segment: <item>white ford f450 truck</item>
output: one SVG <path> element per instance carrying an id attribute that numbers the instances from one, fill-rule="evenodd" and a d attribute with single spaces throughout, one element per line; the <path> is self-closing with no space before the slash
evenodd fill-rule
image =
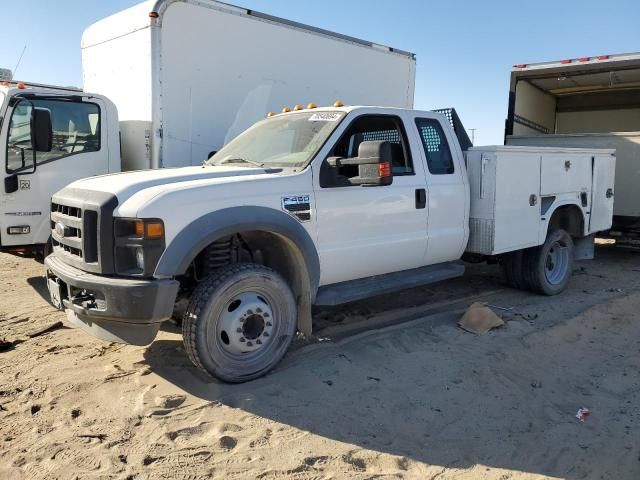
<path id="1" fill-rule="evenodd" d="M 202 166 L 107 175 L 78 181 L 53 195 L 51 211 L 53 254 L 45 259 L 52 302 L 67 312 L 69 321 L 106 340 L 143 345 L 151 342 L 180 299 L 189 298 L 182 324 L 186 352 L 197 367 L 225 381 L 242 382 L 265 374 L 283 357 L 296 331 L 311 334 L 311 305 L 334 305 L 397 289 L 460 276 L 465 269 L 458 261 L 466 250 L 476 256 L 498 257 L 512 285 L 549 295 L 560 293 L 568 284 L 574 259 L 592 256 L 593 233 L 611 226 L 615 151 L 499 146 L 463 149 L 457 137 L 466 138 L 454 110 L 448 118 L 439 113 L 379 107 L 341 107 L 300 110 L 268 117 L 235 138 Z"/>

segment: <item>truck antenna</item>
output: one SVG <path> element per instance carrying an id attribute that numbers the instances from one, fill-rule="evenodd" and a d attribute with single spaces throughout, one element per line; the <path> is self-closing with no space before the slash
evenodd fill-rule
<path id="1" fill-rule="evenodd" d="M 27 45 L 25 44 L 20 55 L 17 63 L 14 69 L 13 70 L 13 74 L 15 78 L 16 74 L 18 68 L 20 64 L 27 47 Z"/>

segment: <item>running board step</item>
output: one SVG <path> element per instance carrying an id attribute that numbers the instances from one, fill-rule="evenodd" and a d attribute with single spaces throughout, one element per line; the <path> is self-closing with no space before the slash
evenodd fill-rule
<path id="1" fill-rule="evenodd" d="M 325 286 L 319 288 L 314 304 L 321 306 L 334 306 L 363 299 L 369 297 L 420 286 L 462 276 L 466 268 L 461 264 L 450 262 L 409 270 L 359 279 Z"/>

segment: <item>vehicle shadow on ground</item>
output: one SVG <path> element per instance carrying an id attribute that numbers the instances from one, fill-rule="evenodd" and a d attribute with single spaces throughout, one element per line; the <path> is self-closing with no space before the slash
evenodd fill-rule
<path id="1" fill-rule="evenodd" d="M 35 277 L 31 277 L 27 279 L 28 284 L 38 293 L 38 295 L 48 303 L 50 303 L 50 297 L 49 292 L 47 286 L 46 279 L 42 276 L 37 276 Z"/>
<path id="2" fill-rule="evenodd" d="M 403 326 L 337 344 L 315 344 L 297 349 L 266 377 L 240 385 L 225 384 L 212 379 L 192 366 L 187 358 L 180 340 L 158 340 L 147 349 L 145 357 L 154 372 L 194 396 L 231 407 L 323 437 L 370 450 L 387 453 L 442 467 L 464 469 L 478 465 L 571 479 L 591 477 L 591 468 L 601 463 L 615 469 L 614 452 L 587 450 L 590 443 L 599 443 L 610 433 L 593 419 L 582 426 L 572 418 L 582 393 L 575 383 L 559 378 L 541 387 L 533 381 L 537 369 L 554 370 L 554 364 L 541 352 L 520 353 L 526 337 L 500 337 L 504 331 L 474 340 L 455 326 L 459 314 L 441 313 L 416 324 Z M 592 266 L 574 282 L 574 294 L 581 294 L 571 315 L 601 301 L 592 293 L 596 288 L 608 291 L 615 279 L 600 277 Z M 550 299 L 531 296 L 536 305 L 559 312 L 566 299 L 561 296 Z M 627 260 L 627 254 L 608 251 L 603 254 L 623 266 Z M 487 288 L 503 286 L 497 280 Z M 500 345 L 491 342 L 491 338 L 501 338 Z M 502 340 L 512 343 L 511 347 L 502 347 Z M 603 461 L 586 460 L 593 455 Z M 539 323 L 536 329 L 550 326 Z M 519 328 L 529 328 L 523 321 Z M 565 355 L 571 360 L 570 348 Z M 638 267 L 637 257 L 632 261 Z"/>

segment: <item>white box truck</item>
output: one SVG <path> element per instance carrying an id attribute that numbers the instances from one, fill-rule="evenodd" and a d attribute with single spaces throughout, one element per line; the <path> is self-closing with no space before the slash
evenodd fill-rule
<path id="1" fill-rule="evenodd" d="M 505 144 L 512 145 L 599 148 L 616 149 L 617 164 L 615 188 L 607 194 L 615 195 L 613 225 L 608 235 L 622 244 L 640 247 L 640 53 L 603 55 L 540 63 L 514 65 L 512 70 L 509 98 L 509 106 L 505 132 Z"/>
<path id="2" fill-rule="evenodd" d="M 283 357 L 296 331 L 312 333 L 311 306 L 341 304 L 373 295 L 463 275 L 464 266 L 457 262 L 465 251 L 499 260 L 511 285 L 549 295 L 561 293 L 570 281 L 574 259 L 589 257 L 595 231 L 610 228 L 613 199 L 605 194 L 613 185 L 615 158 L 612 150 L 509 147 L 468 148 L 468 138 L 452 119 L 433 112 L 377 107 L 331 107 L 290 112 L 265 118 L 226 145 L 203 166 L 111 175 L 77 181 L 53 195 L 51 212 L 54 252 L 45 259 L 52 303 L 65 311 L 70 322 L 105 340 L 144 345 L 154 340 L 162 321 L 171 317 L 177 302 L 187 301 L 182 327 L 185 349 L 194 364 L 209 374 L 231 382 L 246 381 L 266 373 Z"/>
<path id="3" fill-rule="evenodd" d="M 123 167 L 128 170 L 201 164 L 207 157 L 270 111 L 280 112 L 285 105 L 316 103 L 325 105 L 340 100 L 354 104 L 378 104 L 412 109 L 414 97 L 415 56 L 410 53 L 210 0 L 151 0 L 100 21 L 87 29 L 81 39 L 85 89 L 108 96 L 118 107 L 122 134 Z"/>
<path id="4" fill-rule="evenodd" d="M 211 0 L 157 0 L 143 3 L 98 22 L 87 29 L 82 38 L 84 91 L 11 82 L 0 88 L 0 116 L 5 120 L 0 131 L 0 151 L 5 187 L 0 197 L 0 248 L 5 251 L 42 256 L 50 236 L 48 215 L 51 194 L 77 178 L 129 170 L 199 165 L 228 141 L 271 110 L 279 112 L 287 105 L 315 103 L 330 104 L 336 100 L 410 108 L 414 102 L 415 56 L 410 53 Z M 53 130 L 53 143 L 49 152 L 36 152 L 32 115 L 47 110 Z M 18 168 L 8 165 L 18 159 L 21 163 Z"/>

